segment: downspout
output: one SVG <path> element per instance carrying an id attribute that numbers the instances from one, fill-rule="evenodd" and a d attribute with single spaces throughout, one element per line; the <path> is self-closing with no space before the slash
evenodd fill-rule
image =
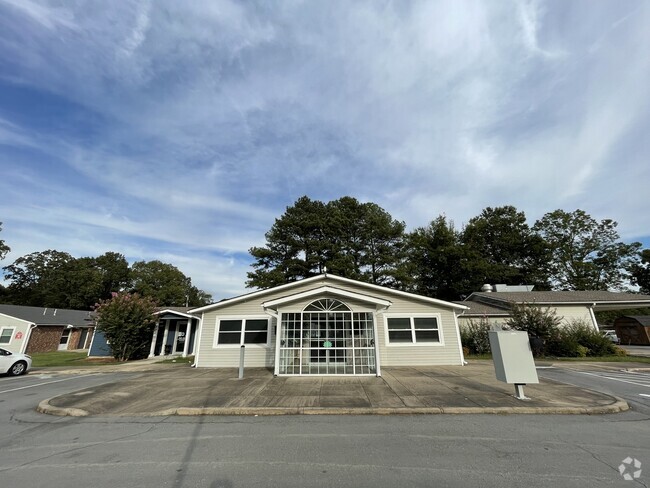
<path id="1" fill-rule="evenodd" d="M 21 347 L 20 353 L 25 355 L 27 348 L 28 344 L 31 337 L 32 331 L 34 329 L 37 327 L 37 324 L 32 323 L 30 326 L 25 338 Z"/>
<path id="2" fill-rule="evenodd" d="M 195 359 L 192 365 L 194 368 L 198 367 L 199 361 L 200 346 L 202 333 L 202 327 L 204 319 L 205 313 L 202 313 L 198 323 L 197 330 L 195 333 Z"/>
<path id="3" fill-rule="evenodd" d="M 373 314 L 374 342 L 375 348 L 376 377 L 381 377 L 380 353 L 379 349 L 379 345 L 378 326 L 377 327 L 378 319 L 378 314 L 383 312 L 387 310 L 390 305 L 379 309 L 378 306 Z"/>
<path id="4" fill-rule="evenodd" d="M 278 376 L 279 372 L 280 345 L 281 329 L 281 322 L 280 317 L 277 311 L 274 311 L 267 307 L 263 307 L 264 312 L 268 315 L 275 319 L 276 324 L 274 337 L 275 343 L 274 370 L 274 376 Z"/>
<path id="5" fill-rule="evenodd" d="M 599 330 L 598 325 L 594 312 L 594 308 L 596 305 L 596 303 L 593 303 L 592 305 L 587 308 L 589 308 L 589 312 L 592 322 L 594 329 L 598 332 Z"/>
<path id="6" fill-rule="evenodd" d="M 454 308 L 453 312 L 454 316 L 454 321 L 456 332 L 456 336 L 458 344 L 461 363 L 463 366 L 468 364 L 464 357 L 463 347 L 462 344 L 460 334 L 459 326 L 457 318 L 456 310 Z M 464 313 L 464 309 L 461 313 L 461 314 Z"/>

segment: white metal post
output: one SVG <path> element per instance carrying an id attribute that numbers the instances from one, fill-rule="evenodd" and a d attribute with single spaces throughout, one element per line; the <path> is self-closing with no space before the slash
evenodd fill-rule
<path id="1" fill-rule="evenodd" d="M 165 355 L 165 350 L 168 336 L 169 328 L 169 319 L 165 319 L 165 324 L 163 338 L 162 345 L 160 353 L 161 357 Z"/>
<path id="2" fill-rule="evenodd" d="M 188 319 L 185 332 L 185 339 L 182 357 L 187 357 L 188 355 L 189 345 L 191 333 L 192 324 L 192 320 L 193 319 L 189 318 Z"/>
<path id="3" fill-rule="evenodd" d="M 159 321 L 157 321 L 153 333 L 150 349 L 149 358 L 154 357 L 155 353 L 155 347 L 157 339 L 157 337 L 159 329 Z"/>

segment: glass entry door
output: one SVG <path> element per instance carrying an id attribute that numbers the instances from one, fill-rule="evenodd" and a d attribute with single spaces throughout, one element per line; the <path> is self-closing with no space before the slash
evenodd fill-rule
<path id="1" fill-rule="evenodd" d="M 354 312 L 340 301 L 333 299 L 320 299 L 311 303 L 301 312 L 282 313 L 279 336 L 279 374 L 305 375 L 376 374 L 374 327 L 373 314 L 369 312 Z"/>
<path id="2" fill-rule="evenodd" d="M 309 325 L 310 355 L 310 363 L 340 363 L 346 361 L 347 352 L 347 348 L 351 346 L 351 340 L 352 332 L 351 328 L 350 317 L 345 317 L 349 314 L 331 312 L 333 313 L 312 313 L 306 314 L 306 321 Z"/>

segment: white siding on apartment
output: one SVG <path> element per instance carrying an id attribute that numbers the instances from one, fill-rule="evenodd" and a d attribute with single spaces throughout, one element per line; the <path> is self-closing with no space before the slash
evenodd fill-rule
<path id="1" fill-rule="evenodd" d="M 197 367 L 239 367 L 239 348 L 214 348 L 214 338 L 218 316 L 257 316 L 265 314 L 261 303 L 318 288 L 325 284 L 337 288 L 390 301 L 392 305 L 387 309 L 386 313 L 408 316 L 413 313 L 438 314 L 441 320 L 439 325 L 445 345 L 417 344 L 395 347 L 386 344 L 384 314 L 380 311 L 375 314 L 378 335 L 376 339 L 379 349 L 381 366 L 452 365 L 461 365 L 462 361 L 455 323 L 453 310 L 413 298 L 405 297 L 384 290 L 370 289 L 361 285 L 324 279 L 313 281 L 287 289 L 276 291 L 272 289 L 249 299 L 204 312 Z M 275 360 L 275 336 L 276 322 L 273 318 L 270 346 L 246 346 L 246 359 L 245 363 L 247 367 L 273 367 Z M 323 294 L 280 305 L 279 312 L 299 311 L 313 301 L 329 295 Z M 363 301 L 330 295 L 329 297 L 339 299 L 354 311 L 375 311 L 375 305 Z"/>
<path id="2" fill-rule="evenodd" d="M 0 331 L 3 329 L 13 329 L 11 340 L 8 344 L 0 344 L 1 347 L 15 353 L 19 353 L 24 350 L 23 345 L 27 338 L 30 326 L 30 324 L 26 321 L 5 315 L 0 314 Z M 21 339 L 16 339 L 16 336 L 19 332 L 23 334 Z"/>

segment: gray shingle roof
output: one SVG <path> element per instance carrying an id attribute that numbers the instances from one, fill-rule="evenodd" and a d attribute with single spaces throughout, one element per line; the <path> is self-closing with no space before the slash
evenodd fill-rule
<path id="1" fill-rule="evenodd" d="M 0 313 L 40 325 L 61 325 L 88 326 L 93 325 L 90 315 L 90 311 L 84 311 L 64 309 L 24 306 L 16 305 L 0 304 Z"/>
<path id="2" fill-rule="evenodd" d="M 650 307 L 650 296 L 646 295 L 631 293 L 622 293 L 602 291 L 534 291 L 530 292 L 476 292 L 471 294 L 467 300 L 474 300 L 481 301 L 486 300 L 492 303 L 497 301 L 513 303 L 560 304 L 580 303 L 581 304 L 603 303 L 630 302 L 638 303 L 642 306 L 647 303 Z"/>

